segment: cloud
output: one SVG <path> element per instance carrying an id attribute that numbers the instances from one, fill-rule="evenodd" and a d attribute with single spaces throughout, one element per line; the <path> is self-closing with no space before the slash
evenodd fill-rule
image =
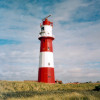
<path id="1" fill-rule="evenodd" d="M 100 2 L 98 0 L 94 1 L 94 0 L 89 1 L 87 0 L 88 1 L 80 0 L 71 1 L 73 0 L 66 0 L 68 1 L 63 1 L 59 3 L 57 3 L 53 6 L 55 6 L 54 13 L 54 21 L 57 21 L 63 24 L 65 23 L 68 24 L 66 23 L 81 22 L 89 22 L 89 21 L 93 22 L 93 21 L 95 22 L 96 20 L 100 20 L 99 18 L 100 16 L 100 12 L 99 14 L 100 10 L 99 8 Z"/>
<path id="2" fill-rule="evenodd" d="M 94 82 L 98 80 L 99 80 L 100 72 L 100 68 L 90 68 L 86 66 L 88 65 L 84 66 L 85 65 L 81 66 L 83 65 L 79 66 L 80 65 L 73 67 L 74 66 L 70 66 L 70 68 L 67 68 L 67 66 L 64 70 L 63 67 L 64 66 L 57 66 L 56 68 L 55 75 L 56 73 L 56 78 L 60 77 L 58 78 L 61 80 L 65 80 L 63 81 L 64 83 L 69 82 L 78 82 L 76 81 L 80 82 L 84 82 L 89 81 L 89 80 Z"/>
<path id="3" fill-rule="evenodd" d="M 83 0 L 76 0 L 74 1 L 70 0 L 66 0 L 68 1 L 64 1 L 60 3 L 55 4 L 55 9 L 54 10 L 55 14 L 54 15 L 55 19 L 53 20 L 57 21 L 61 21 L 68 22 L 72 20 L 73 16 L 77 10 L 77 9 L 81 7 L 85 7 L 88 6 L 88 3 L 83 3 Z"/>
<path id="4" fill-rule="evenodd" d="M 76 1 L 70 0 L 57 1 L 49 2 L 50 1 L 42 2 L 37 2 L 37 0 L 32 1 L 30 0 L 16 0 L 18 1 L 8 0 L 9 1 L 2 0 L 4 1 L 0 1 L 0 35 L 0 39 L 4 41 L 6 45 L 0 45 L 0 67 L 1 71 L 0 72 L 1 76 L 0 79 L 11 80 L 37 80 L 38 68 L 39 64 L 39 48 L 40 43 L 38 39 L 38 35 L 40 31 L 39 23 L 40 24 L 41 23 L 41 19 L 45 17 L 49 14 L 53 14 L 53 16 L 49 19 L 54 22 L 53 33 L 55 35 L 55 39 L 53 43 L 54 45 L 54 49 L 55 73 L 56 79 L 60 79 L 64 81 L 64 82 L 79 81 L 95 81 L 99 80 L 100 72 L 100 63 L 99 65 L 100 59 L 100 47 L 99 45 L 100 41 L 99 36 L 100 38 L 100 31 L 99 6 L 98 6 L 100 2 L 95 0 L 88 1 L 88 0 L 82 1 L 84 0 L 74 0 Z M 19 42 L 20 40 L 20 44 L 16 44 L 16 42 Z M 12 45 L 9 44 L 9 40 L 11 44 L 12 42 Z"/>

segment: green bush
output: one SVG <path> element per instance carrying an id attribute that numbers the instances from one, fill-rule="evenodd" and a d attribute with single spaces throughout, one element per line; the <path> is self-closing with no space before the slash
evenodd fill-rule
<path id="1" fill-rule="evenodd" d="M 100 85 L 97 86 L 96 85 L 94 90 L 96 91 L 100 91 Z"/>

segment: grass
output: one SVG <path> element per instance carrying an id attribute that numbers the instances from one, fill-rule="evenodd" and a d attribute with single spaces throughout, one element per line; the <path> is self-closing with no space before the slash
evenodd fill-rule
<path id="1" fill-rule="evenodd" d="M 83 84 L 47 84 L 35 82 L 29 82 L 13 81 L 0 81 L 0 100 L 100 100 L 100 91 L 93 91 L 93 90 L 98 84 L 89 83 Z"/>

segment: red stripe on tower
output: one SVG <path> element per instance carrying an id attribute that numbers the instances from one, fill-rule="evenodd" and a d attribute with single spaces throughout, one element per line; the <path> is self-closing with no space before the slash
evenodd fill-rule
<path id="1" fill-rule="evenodd" d="M 54 39 L 53 34 L 52 36 L 52 31 L 53 23 L 49 21 L 47 20 L 49 19 L 47 19 L 50 15 L 48 17 L 44 18 L 42 23 L 40 27 L 41 27 L 41 31 L 39 35 L 39 39 L 41 44 L 40 45 L 40 49 L 39 64 L 38 78 L 38 82 L 51 83 L 55 83 L 54 67 L 53 54 L 53 49 L 52 42 Z"/>

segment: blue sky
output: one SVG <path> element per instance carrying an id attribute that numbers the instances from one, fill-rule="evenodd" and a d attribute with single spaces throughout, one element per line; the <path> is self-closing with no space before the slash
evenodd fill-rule
<path id="1" fill-rule="evenodd" d="M 100 80 L 100 0 L 0 0 L 0 80 L 37 80 L 38 74 L 39 56 L 39 52 L 40 42 L 38 39 L 38 35 L 40 31 L 40 24 L 42 20 L 42 19 L 50 14 L 53 16 L 48 19 L 52 21 L 53 21 L 54 25 L 53 30 L 53 34 L 55 35 L 55 39 L 53 43 L 54 49 L 54 53 L 55 73 L 56 79 L 61 80 L 64 82 L 73 82 L 77 81 L 81 82 L 92 81 L 96 81 Z"/>

